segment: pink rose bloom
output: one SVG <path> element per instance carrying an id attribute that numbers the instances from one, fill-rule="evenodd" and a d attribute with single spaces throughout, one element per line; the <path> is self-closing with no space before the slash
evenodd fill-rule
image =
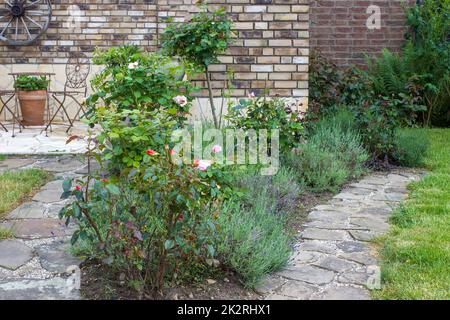
<path id="1" fill-rule="evenodd" d="M 173 100 L 179 105 L 182 107 L 186 106 L 188 103 L 188 99 L 184 96 L 175 96 Z"/>
<path id="2" fill-rule="evenodd" d="M 201 171 L 205 171 L 212 165 L 212 161 L 208 160 L 200 160 L 199 159 L 197 168 Z"/>
<path id="3" fill-rule="evenodd" d="M 215 154 L 222 152 L 223 149 L 222 148 L 220 145 L 214 145 L 212 149 L 213 153 L 217 153 Z"/>

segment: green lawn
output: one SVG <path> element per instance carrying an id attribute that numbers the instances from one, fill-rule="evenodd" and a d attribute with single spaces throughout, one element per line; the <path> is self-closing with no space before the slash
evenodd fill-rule
<path id="1" fill-rule="evenodd" d="M 424 179 L 409 186 L 411 192 L 410 197 L 399 210 L 395 212 L 392 219 L 393 229 L 382 241 L 382 248 L 381 253 L 383 261 L 382 268 L 383 290 L 373 292 L 375 298 L 382 299 L 450 299 L 450 129 L 432 129 L 427 131 L 431 145 L 426 155 L 425 162 L 426 168 L 431 172 Z"/>
<path id="2" fill-rule="evenodd" d="M 25 199 L 38 189 L 42 184 L 46 182 L 49 174 L 44 171 L 36 169 L 29 169 L 15 172 L 8 172 L 0 173 L 0 220 L 4 214 L 5 214 L 12 210 L 16 207 Z"/>

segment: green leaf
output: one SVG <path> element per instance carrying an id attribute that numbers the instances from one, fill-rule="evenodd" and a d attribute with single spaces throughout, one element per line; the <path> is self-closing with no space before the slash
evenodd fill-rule
<path id="1" fill-rule="evenodd" d="M 64 181 L 62 185 L 63 189 L 64 192 L 67 192 L 71 190 L 72 186 L 72 179 L 68 179 L 64 180 Z"/>
<path id="2" fill-rule="evenodd" d="M 121 194 L 120 190 L 116 185 L 112 184 L 108 184 L 106 187 L 106 188 L 111 194 L 119 196 Z"/>
<path id="3" fill-rule="evenodd" d="M 166 250 L 169 250 L 173 248 L 174 246 L 175 245 L 173 240 L 166 240 L 164 246 Z"/>

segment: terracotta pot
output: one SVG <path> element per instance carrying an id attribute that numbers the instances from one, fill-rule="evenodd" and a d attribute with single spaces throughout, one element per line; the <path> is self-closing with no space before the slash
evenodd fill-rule
<path id="1" fill-rule="evenodd" d="M 23 122 L 23 125 L 34 126 L 39 126 L 44 125 L 44 115 L 47 98 L 47 90 L 39 90 L 37 91 L 18 91 L 18 99 L 20 103 L 21 110 Z"/>

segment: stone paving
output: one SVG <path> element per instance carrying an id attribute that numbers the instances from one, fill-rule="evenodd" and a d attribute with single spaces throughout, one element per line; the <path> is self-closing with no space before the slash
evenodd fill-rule
<path id="1" fill-rule="evenodd" d="M 70 254 L 69 250 L 70 236 L 75 226 L 70 225 L 66 227 L 62 220 L 58 220 L 58 211 L 71 200 L 59 200 L 62 192 L 62 182 L 64 178 L 79 176 L 78 171 L 82 171 L 85 166 L 76 156 L 57 156 L 44 158 L 35 157 L 23 159 L 8 158 L 0 163 L 0 172 L 8 170 L 19 170 L 29 168 L 40 168 L 53 173 L 55 180 L 48 183 L 33 197 L 31 201 L 23 204 L 7 215 L 5 220 L 0 223 L 0 227 L 10 229 L 16 238 L 0 241 L 0 300 L 31 299 L 79 299 L 80 295 L 75 286 L 75 277 L 72 273 L 73 267 L 78 265 L 82 262 Z"/>
<path id="2" fill-rule="evenodd" d="M 282 270 L 266 278 L 261 285 L 257 288 L 257 292 L 265 296 L 266 300 L 369 300 L 370 296 L 368 288 L 375 290 L 380 283 L 380 269 L 370 241 L 386 232 L 389 228 L 388 219 L 393 209 L 407 197 L 407 184 L 420 178 L 420 174 L 406 171 L 399 171 L 388 173 L 375 173 L 348 187 L 326 204 L 317 206 L 310 212 L 308 220 L 304 225 L 289 264 Z"/>
<path id="3" fill-rule="evenodd" d="M 67 127 L 56 125 L 53 126 L 53 132 L 48 131 L 48 136 L 43 132 L 41 127 L 33 127 L 24 129 L 20 134 L 16 127 L 16 136 L 12 137 L 12 125 L 5 125 L 10 132 L 6 132 L 0 127 L 0 154 L 21 155 L 64 154 L 80 154 L 85 152 L 87 144 L 85 140 L 73 140 L 70 144 L 66 144 L 69 135 L 65 132 Z M 70 134 L 79 135 L 86 135 L 86 125 L 77 122 Z"/>

